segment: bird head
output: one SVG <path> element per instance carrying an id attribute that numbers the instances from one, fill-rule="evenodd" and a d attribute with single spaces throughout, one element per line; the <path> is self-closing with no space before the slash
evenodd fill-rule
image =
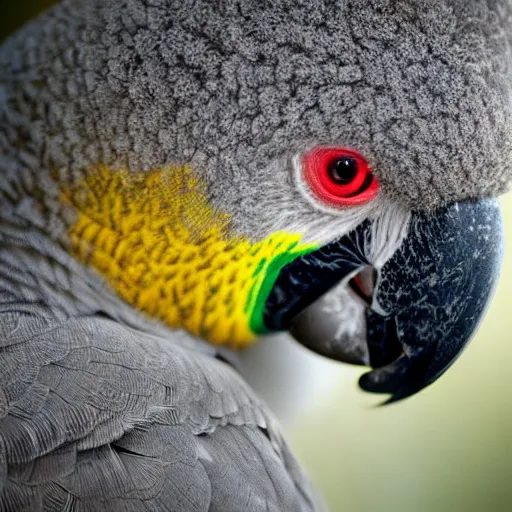
<path id="1" fill-rule="evenodd" d="M 509 2 L 418 1 L 290 2 L 181 2 L 132 0 L 122 9 L 112 1 L 60 4 L 41 22 L 13 37 L 3 48 L 20 46 L 17 63 L 30 62 L 35 73 L 2 82 L 3 114 L 13 126 L 7 150 L 27 172 L 7 173 L 9 183 L 23 183 L 31 199 L 22 208 L 37 211 L 38 229 L 58 242 L 79 264 L 105 285 L 100 289 L 172 329 L 183 329 L 212 343 L 240 347 L 267 333 L 289 329 L 301 343 L 329 357 L 374 367 L 361 381 L 362 388 L 403 398 L 431 383 L 450 365 L 474 333 L 497 280 L 502 248 L 501 220 L 495 197 L 506 189 L 512 169 L 511 7 Z M 324 305 L 333 293 L 343 297 L 337 311 Z M 31 45 L 44 24 L 52 37 Z M 332 336 L 343 318 L 348 318 L 343 336 Z M 12 201 L 12 215 L 20 214 L 19 201 Z M 67 24 L 57 22 L 65 11 Z"/>

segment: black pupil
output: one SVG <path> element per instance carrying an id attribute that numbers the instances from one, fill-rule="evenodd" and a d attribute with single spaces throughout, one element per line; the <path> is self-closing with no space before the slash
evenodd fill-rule
<path id="1" fill-rule="evenodd" d="M 328 170 L 329 176 L 335 184 L 345 185 L 351 183 L 356 176 L 358 171 L 358 166 L 357 161 L 353 158 L 348 156 L 335 159 L 329 165 Z"/>

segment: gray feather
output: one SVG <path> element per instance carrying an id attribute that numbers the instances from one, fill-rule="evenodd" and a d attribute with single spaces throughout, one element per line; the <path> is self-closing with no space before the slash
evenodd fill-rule
<path id="1" fill-rule="evenodd" d="M 317 144 L 351 146 L 366 156 L 381 184 L 383 196 L 408 207 L 430 210 L 453 201 L 500 194 L 509 184 L 512 171 L 512 96 L 512 0 L 286 1 L 66 0 L 7 40 L 0 53 L 0 511 L 207 511 L 303 511 L 315 509 L 308 481 L 287 447 L 272 416 L 234 370 L 214 357 L 217 350 L 181 334 L 151 325 L 106 288 L 104 282 L 69 256 L 67 230 L 75 214 L 60 203 L 60 184 L 81 178 L 86 168 L 102 163 L 136 172 L 173 164 L 191 164 L 205 181 L 209 203 L 230 214 L 234 230 L 256 241 L 279 228 L 303 233 L 321 227 L 334 235 L 341 220 L 314 207 L 291 181 L 292 156 Z M 105 311 L 117 321 L 96 314 Z"/>
<path id="2" fill-rule="evenodd" d="M 156 337 L 98 316 L 64 318 L 52 314 L 48 308 L 11 303 L 0 314 L 4 342 L 1 348 L 0 387 L 6 399 L 6 412 L 0 420 L 0 452 L 6 468 L 0 475 L 0 510 L 108 510 L 233 511 L 237 510 L 286 511 L 315 510 L 307 480 L 290 454 L 270 413 L 232 368 L 208 355 L 186 350 L 172 340 Z"/>

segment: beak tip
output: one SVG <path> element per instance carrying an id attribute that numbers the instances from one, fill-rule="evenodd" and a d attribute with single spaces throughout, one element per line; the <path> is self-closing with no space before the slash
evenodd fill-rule
<path id="1" fill-rule="evenodd" d="M 387 365 L 373 370 L 362 375 L 359 380 L 359 385 L 364 391 L 382 394 L 391 394 L 390 398 L 384 402 L 384 405 L 400 401 L 417 393 L 435 381 L 441 372 L 437 371 L 436 366 L 432 364 L 435 360 L 435 355 L 431 352 L 426 351 L 418 353 L 412 358 L 404 353 L 394 361 Z"/>
<path id="2" fill-rule="evenodd" d="M 389 381 L 384 385 L 372 378 L 372 371 L 361 376 L 359 380 L 359 386 L 363 391 L 378 394 L 389 394 L 390 396 L 385 401 L 380 404 L 380 406 L 389 405 L 403 400 L 421 391 L 425 386 L 418 383 L 411 385 L 406 382 L 402 382 L 398 387 L 394 387 Z"/>

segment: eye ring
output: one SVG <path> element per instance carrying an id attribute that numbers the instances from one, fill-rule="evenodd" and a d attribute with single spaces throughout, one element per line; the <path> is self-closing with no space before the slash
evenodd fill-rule
<path id="1" fill-rule="evenodd" d="M 331 206 L 340 207 L 354 206 L 366 203 L 374 199 L 378 191 L 378 182 L 372 173 L 368 163 L 360 154 L 353 150 L 344 148 L 324 147 L 316 147 L 303 156 L 302 161 L 303 175 L 309 188 L 314 195 L 324 203 Z"/>

